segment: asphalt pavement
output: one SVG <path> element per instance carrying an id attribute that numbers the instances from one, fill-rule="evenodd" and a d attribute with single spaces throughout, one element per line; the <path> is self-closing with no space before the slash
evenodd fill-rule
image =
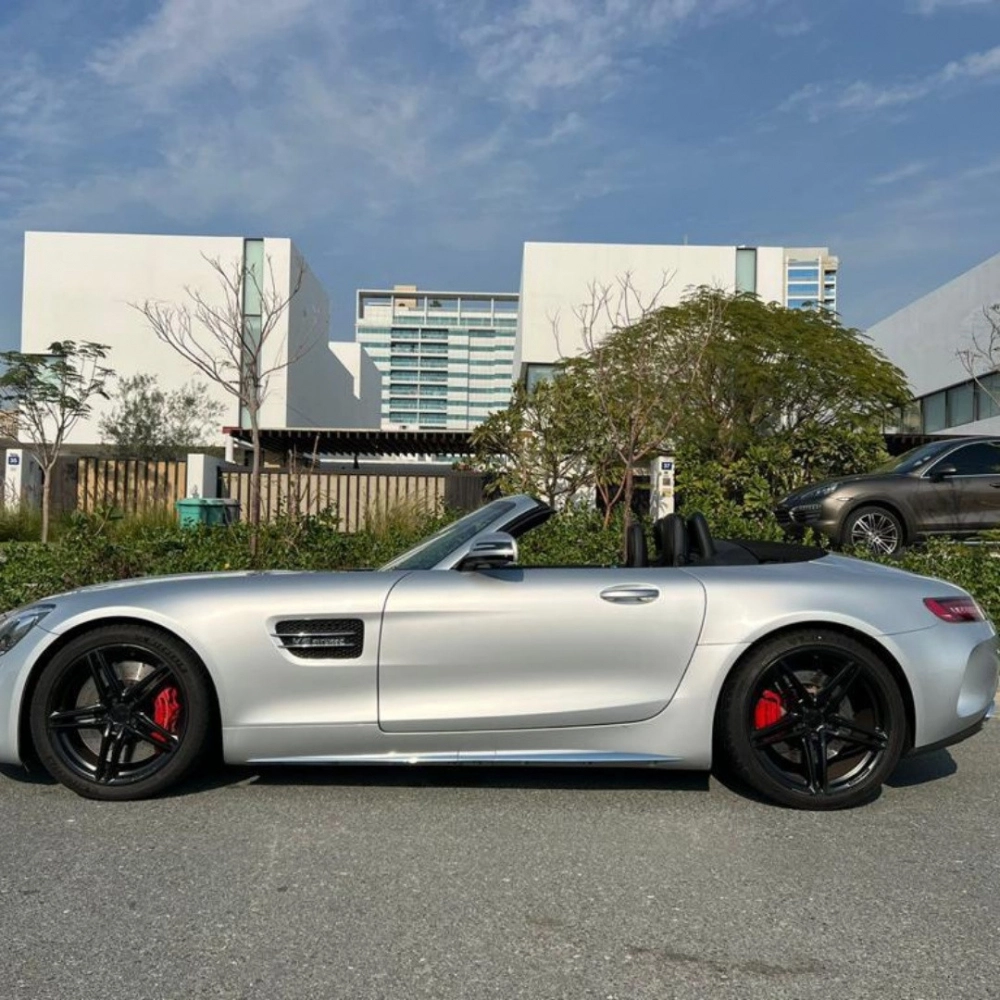
<path id="1" fill-rule="evenodd" d="M 835 815 L 793 812 L 754 801 L 705 776 L 661 772 L 456 769 L 221 769 L 169 799 L 107 805 L 86 801 L 55 785 L 0 776 L 0 1000 L 149 1000 L 322 998 L 643 1000 L 653 998 L 974 1000 L 1000 996 L 1000 721 L 967 743 L 903 764 L 876 803 Z"/>

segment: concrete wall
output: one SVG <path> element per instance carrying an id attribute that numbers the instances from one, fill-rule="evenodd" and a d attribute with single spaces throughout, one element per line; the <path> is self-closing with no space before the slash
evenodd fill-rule
<path id="1" fill-rule="evenodd" d="M 287 371 L 287 386 L 276 383 L 276 396 L 280 398 L 281 410 L 265 422 L 266 426 L 315 427 L 331 427 L 344 426 L 337 419 L 334 386 L 347 377 L 328 349 L 330 316 L 329 298 L 297 249 L 290 243 L 290 268 L 285 280 L 295 282 L 301 274 L 301 287 L 290 303 L 287 318 L 287 350 L 294 361 Z"/>
<path id="2" fill-rule="evenodd" d="M 615 286 L 618 279 L 629 273 L 633 286 L 647 302 L 660 286 L 666 273 L 669 281 L 657 300 L 659 305 L 675 305 L 693 289 L 704 285 L 732 291 L 735 286 L 736 246 L 709 246 L 525 243 L 523 252 L 518 333 L 514 365 L 516 373 L 524 363 L 550 363 L 562 356 L 571 356 L 583 350 L 581 324 L 573 309 L 591 301 L 589 285 L 594 282 Z M 784 302 L 784 249 L 763 247 L 757 251 L 757 293 L 767 301 Z M 604 318 L 594 325 L 598 338 L 608 331 L 610 323 Z M 635 309 L 635 299 L 629 303 Z"/>
<path id="3" fill-rule="evenodd" d="M 357 342 L 333 342 L 328 345 L 337 362 L 337 379 L 331 383 L 329 394 L 335 417 L 330 426 L 346 428 L 380 428 L 381 422 L 382 375 L 367 351 Z"/>
<path id="4" fill-rule="evenodd" d="M 239 262 L 243 250 L 240 237 L 199 237 L 26 232 L 25 241 L 21 351 L 44 352 L 53 341 L 66 339 L 103 343 L 112 347 L 106 364 L 122 376 L 155 373 L 163 390 L 178 389 L 197 374 L 172 348 L 156 339 L 142 315 L 129 305 L 147 300 L 181 302 L 186 285 L 201 292 L 211 304 L 223 305 L 217 282 L 201 254 Z M 90 418 L 79 421 L 67 440 L 72 444 L 97 443 L 99 418 L 112 404 L 96 398 Z M 213 384 L 209 393 L 225 405 L 222 423 L 237 423 L 238 410 L 235 399 Z"/>
<path id="5" fill-rule="evenodd" d="M 243 237 L 217 237 L 26 232 L 21 350 L 43 353 L 55 339 L 102 342 L 111 348 L 106 364 L 121 376 L 155 373 L 163 390 L 177 389 L 194 378 L 209 385 L 209 394 L 225 406 L 219 427 L 239 425 L 239 407 L 234 397 L 202 375 L 174 349 L 157 338 L 142 315 L 129 304 L 149 300 L 190 305 L 185 289 L 197 290 L 212 306 L 223 307 L 225 300 L 216 275 L 204 258 L 217 259 L 225 266 L 240 267 L 243 253 Z M 268 340 L 262 359 L 264 368 L 298 357 L 288 369 L 282 368 L 271 376 L 260 419 L 264 426 L 341 426 L 334 383 L 354 380 L 329 350 L 329 299 L 290 239 L 265 238 L 265 290 L 287 297 L 292 277 L 302 267 L 302 286 Z M 96 399 L 90 418 L 78 422 L 67 442 L 89 446 L 100 442 L 99 421 L 114 403 Z M 378 384 L 371 405 L 379 407 Z M 225 443 L 221 434 L 212 444 Z"/>
<path id="6" fill-rule="evenodd" d="M 970 347 L 974 335 L 982 337 L 988 334 L 989 326 L 983 312 L 984 307 L 1000 301 L 1000 253 L 969 271 L 872 326 L 867 332 L 877 347 L 906 374 L 915 396 L 920 397 L 970 378 L 958 357 L 959 351 Z M 1000 419 L 960 425 L 960 433 L 1000 432 Z"/>

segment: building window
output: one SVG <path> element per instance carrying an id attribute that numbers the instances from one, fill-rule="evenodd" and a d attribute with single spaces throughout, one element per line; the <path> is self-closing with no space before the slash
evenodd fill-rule
<path id="1" fill-rule="evenodd" d="M 741 292 L 755 294 L 757 289 L 757 252 L 755 248 L 736 248 L 736 263 L 735 286 L 737 292 Z"/>
<path id="2" fill-rule="evenodd" d="M 923 410 L 923 433 L 933 433 L 945 429 L 947 425 L 946 393 L 942 391 L 922 398 Z"/>
<path id="3" fill-rule="evenodd" d="M 947 423 L 949 427 L 970 423 L 975 420 L 974 404 L 975 400 L 973 383 L 967 382 L 947 390 Z"/>
<path id="4" fill-rule="evenodd" d="M 529 394 L 541 381 L 546 381 L 552 378 L 558 366 L 554 364 L 527 364 L 525 367 L 526 371 L 525 378 L 525 386 Z"/>
<path id="5" fill-rule="evenodd" d="M 976 410 L 976 419 L 981 420 L 993 417 L 1000 416 L 1000 373 L 990 373 L 979 378 L 975 384 Z"/>

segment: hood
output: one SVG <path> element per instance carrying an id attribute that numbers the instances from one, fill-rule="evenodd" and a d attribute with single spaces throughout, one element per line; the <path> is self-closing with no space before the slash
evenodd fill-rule
<path id="1" fill-rule="evenodd" d="M 228 581 L 253 578 L 298 575 L 305 577 L 316 571 L 292 570 L 268 570 L 264 571 L 212 571 L 208 572 L 140 577 L 99 583 L 62 592 L 39 599 L 32 603 L 42 603 L 66 596 L 101 592 L 114 590 L 147 588 L 155 586 Z"/>
<path id="2" fill-rule="evenodd" d="M 796 502 L 814 491 L 836 484 L 841 487 L 860 482 L 870 483 L 874 482 L 896 480 L 905 478 L 905 474 L 893 472 L 872 472 L 834 477 L 819 481 L 813 482 L 789 494 L 780 503 Z"/>

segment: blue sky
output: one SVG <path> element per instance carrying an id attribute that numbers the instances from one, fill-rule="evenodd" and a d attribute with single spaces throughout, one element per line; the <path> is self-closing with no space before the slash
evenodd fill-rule
<path id="1" fill-rule="evenodd" d="M 829 245 L 842 259 L 841 307 L 848 323 L 866 325 L 1000 250 L 1000 0 L 130 0 L 4 0 L 0 14 L 0 348 L 18 345 L 23 231 L 37 229 L 292 236 L 334 300 L 332 337 L 350 340 L 354 289 L 399 282 L 460 289 L 516 290 L 524 240 Z"/>

